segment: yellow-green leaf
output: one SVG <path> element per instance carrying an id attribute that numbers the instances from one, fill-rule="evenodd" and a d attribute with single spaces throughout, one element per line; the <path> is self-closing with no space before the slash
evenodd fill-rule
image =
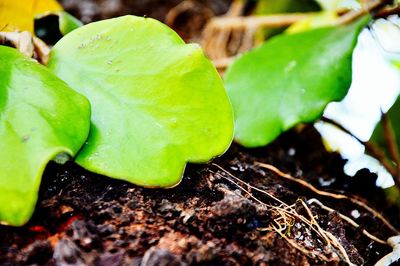
<path id="1" fill-rule="evenodd" d="M 87 96 L 92 105 L 92 126 L 89 138 L 76 158 L 77 163 L 89 170 L 101 174 L 149 187 L 169 187 L 179 183 L 187 162 L 200 163 L 205 162 L 225 152 L 232 140 L 233 132 L 233 116 L 231 106 L 221 79 L 212 64 L 204 55 L 200 47 L 193 44 L 188 45 L 172 30 L 156 20 L 132 16 L 126 16 L 92 23 L 71 32 L 59 41 L 52 50 L 48 67 L 73 88 Z"/>
<path id="2" fill-rule="evenodd" d="M 64 153 L 73 156 L 77 153 L 88 136 L 90 124 L 90 107 L 88 101 L 81 95 L 75 92 L 46 68 L 35 61 L 26 57 L 13 48 L 0 46 L 0 175 L 0 222 L 12 225 L 22 225 L 30 218 L 36 203 L 41 177 L 47 163 L 60 153 Z"/>

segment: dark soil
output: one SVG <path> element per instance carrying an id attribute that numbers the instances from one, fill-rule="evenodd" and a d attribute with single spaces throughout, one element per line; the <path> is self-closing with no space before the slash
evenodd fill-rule
<path id="1" fill-rule="evenodd" d="M 87 172 L 73 163 L 62 165 L 51 163 L 45 173 L 35 214 L 29 223 L 21 228 L 0 227 L 0 265 L 11 265 L 195 265 L 337 265 L 338 258 L 305 226 L 297 219 L 285 234 L 309 250 L 324 255 L 334 261 L 327 262 L 297 250 L 278 234 L 270 230 L 262 230 L 272 223 L 274 218 L 269 209 L 264 208 L 235 185 L 223 178 L 229 176 L 215 165 L 189 165 L 181 184 L 173 189 L 147 189 Z M 321 189 L 366 197 L 374 208 L 386 214 L 398 228 L 398 210 L 390 210 L 382 202 L 384 195 L 374 184 L 376 176 L 365 170 L 360 171 L 356 177 L 350 178 L 342 173 L 344 162 L 338 154 L 325 152 L 318 134 L 313 129 L 308 128 L 299 133 L 289 132 L 268 147 L 254 150 L 248 150 L 235 145 L 222 157 L 215 160 L 216 164 L 248 183 L 267 191 L 288 204 L 296 204 L 297 211 L 307 216 L 298 199 L 318 198 L 321 202 L 352 218 L 375 236 L 385 239 L 394 234 L 379 221 L 363 209 L 345 200 L 338 200 L 319 196 L 307 189 L 256 166 L 255 161 L 267 162 L 300 178 L 304 178 Z M 337 213 L 329 213 L 313 205 L 309 206 L 321 227 L 335 235 L 346 250 L 352 262 L 358 264 L 373 265 L 379 258 L 390 252 L 390 248 L 375 242 L 363 235 L 360 229 L 353 228 L 339 217 Z M 271 199 L 253 191 L 253 195 L 267 203 L 278 204 Z M 354 209 L 360 213 L 359 218 L 353 218 L 351 213 Z M 323 186 L 330 182 L 329 188 Z"/>
<path id="2" fill-rule="evenodd" d="M 375 186 L 376 175 L 362 169 L 355 177 L 350 178 L 343 173 L 344 160 L 337 154 L 326 151 L 318 134 L 309 126 L 301 131 L 292 130 L 267 147 L 249 150 L 234 144 L 225 155 L 206 165 L 189 165 L 180 185 L 172 189 L 144 189 L 128 183 L 93 174 L 70 162 L 64 165 L 49 164 L 44 175 L 35 214 L 28 224 L 20 228 L 0 226 L 0 265 L 189 265 L 332 265 L 345 264 L 337 249 L 329 248 L 322 238 L 297 217 L 285 223 L 286 229 L 282 231 L 284 238 L 271 227 L 283 223 L 280 214 L 256 200 L 275 206 L 281 203 L 243 184 L 241 189 L 223 169 L 251 185 L 263 190 L 293 207 L 300 216 L 310 219 L 307 209 L 301 203 L 313 198 L 338 211 L 330 213 L 313 204 L 306 204 L 321 228 L 331 233 L 345 249 L 351 262 L 360 265 L 372 265 L 391 250 L 388 246 L 377 243 L 363 234 L 363 229 L 384 240 L 395 234 L 369 212 L 347 200 L 339 200 L 318 195 L 297 183 L 285 179 L 256 165 L 255 161 L 268 163 L 300 179 L 305 180 L 322 190 L 359 197 L 385 216 L 396 228 L 400 228 L 399 209 L 386 203 L 383 191 Z M 65 8 L 86 23 L 92 21 L 127 14 L 145 15 L 164 21 L 171 15 L 170 10 L 182 1 L 178 0 L 169 1 L 155 0 L 138 1 L 118 0 L 113 1 L 99 0 L 61 0 Z M 172 25 L 186 40 L 197 39 L 210 16 L 226 13 L 231 1 L 193 1 L 192 5 L 172 20 Z M 360 224 L 360 228 L 354 228 L 341 218 L 339 213 L 344 214 Z M 301 247 L 302 251 L 293 246 L 293 242 Z"/>

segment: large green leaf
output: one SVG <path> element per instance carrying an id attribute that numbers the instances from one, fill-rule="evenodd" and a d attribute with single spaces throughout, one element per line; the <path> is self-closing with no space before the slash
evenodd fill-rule
<path id="1" fill-rule="evenodd" d="M 16 50 L 8 47 L 0 46 L 0 147 L 0 222 L 13 225 L 21 225 L 29 219 L 34 209 L 42 174 L 47 163 L 57 155 L 63 153 L 73 156 L 77 153 L 89 134 L 90 120 L 90 107 L 88 101 L 82 96 L 75 92 L 44 67 L 32 60 L 25 57 Z"/>
<path id="2" fill-rule="evenodd" d="M 186 162 L 205 162 L 225 151 L 231 143 L 233 132 L 233 117 L 230 104 L 221 80 L 212 64 L 203 54 L 201 49 L 196 45 L 186 45 L 174 31 L 156 20 L 131 16 L 127 16 L 93 23 L 75 30 L 66 36 L 55 45 L 50 56 L 49 67 L 72 87 L 87 96 L 92 105 L 92 126 L 89 140 L 76 158 L 77 163 L 91 171 L 148 187 L 170 187 L 180 182 Z"/>
<path id="3" fill-rule="evenodd" d="M 281 35 L 276 37 L 238 58 L 227 71 L 225 78 L 227 90 L 232 102 L 235 116 L 235 139 L 244 146 L 255 147 L 268 144 L 284 131 L 302 122 L 312 122 L 320 117 L 325 107 L 329 102 L 341 100 L 347 92 L 351 82 L 351 63 L 352 53 L 360 30 L 366 24 L 367 18 L 351 25 L 338 27 L 322 28 L 291 35 Z"/>

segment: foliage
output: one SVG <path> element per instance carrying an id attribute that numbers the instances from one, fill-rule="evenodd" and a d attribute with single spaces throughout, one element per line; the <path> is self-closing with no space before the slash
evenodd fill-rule
<path id="1" fill-rule="evenodd" d="M 312 122 L 320 117 L 328 102 L 341 100 L 346 94 L 351 82 L 351 57 L 359 32 L 368 23 L 369 18 L 364 18 L 348 26 L 322 28 L 290 35 L 280 35 L 238 58 L 227 71 L 225 78 L 226 85 L 233 106 L 235 117 L 235 140 L 247 147 L 255 147 L 265 145 L 274 140 L 281 132 L 285 131 L 302 122 Z"/>
<path id="2" fill-rule="evenodd" d="M 0 222 L 14 225 L 21 225 L 29 219 L 34 209 L 42 173 L 49 160 L 62 152 L 72 156 L 76 154 L 88 136 L 89 128 L 90 109 L 88 101 L 82 96 L 75 92 L 43 66 L 30 59 L 26 58 L 16 50 L 8 47 L 0 46 L 0 56 L 1 60 L 0 69 L 0 170 Z"/>
<path id="3" fill-rule="evenodd" d="M 198 163 L 205 162 L 222 153 L 229 147 L 233 134 L 233 118 L 230 104 L 221 80 L 215 69 L 197 45 L 186 45 L 176 33 L 156 20 L 131 16 L 126 16 L 90 24 L 79 29 L 66 36 L 53 48 L 49 63 L 49 68 L 76 90 L 86 95 L 92 105 L 92 123 L 91 132 L 88 140 L 76 158 L 76 162 L 88 170 L 148 187 L 170 187 L 180 182 L 186 162 Z M 75 63 L 79 57 L 79 64 Z"/>
<path id="4" fill-rule="evenodd" d="M 128 16 L 102 21 L 83 26 L 50 0 L 23 3 L 0 0 L 0 20 L 6 30 L 33 30 L 33 17 L 40 18 L 49 14 L 57 15 L 61 33 L 68 34 L 57 43 L 52 50 L 48 67 L 53 73 L 10 48 L 0 47 L 0 136 L 3 140 L 0 145 L 0 170 L 0 222 L 19 226 L 28 220 L 34 209 L 41 176 L 47 163 L 59 154 L 74 156 L 77 163 L 93 172 L 147 187 L 170 187 L 179 184 L 187 162 L 203 163 L 225 152 L 232 140 L 234 123 L 236 141 L 247 147 L 256 147 L 268 144 L 280 134 L 298 124 L 318 120 L 328 102 L 341 100 L 346 94 L 351 82 L 351 57 L 359 33 L 370 19 L 364 18 L 350 25 L 312 29 L 336 23 L 335 12 L 325 11 L 293 25 L 289 30 L 238 58 L 226 72 L 225 81 L 233 109 L 218 73 L 197 45 L 188 45 L 172 30 L 153 19 Z M 287 11 L 293 1 L 272 4 L 271 0 L 269 9 Z M 376 139 L 382 139 L 382 135 L 377 128 Z"/>

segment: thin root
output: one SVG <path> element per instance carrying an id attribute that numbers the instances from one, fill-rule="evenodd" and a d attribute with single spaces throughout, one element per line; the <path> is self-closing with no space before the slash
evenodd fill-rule
<path id="1" fill-rule="evenodd" d="M 388 228 L 397 234 L 400 234 L 400 232 L 385 219 L 382 215 L 362 201 L 352 197 L 346 195 L 333 193 L 320 190 L 315 187 L 309 183 L 301 179 L 295 178 L 288 174 L 282 172 L 274 166 L 266 163 L 256 162 L 255 164 L 261 167 L 269 170 L 273 172 L 279 176 L 291 181 L 295 182 L 305 187 L 310 190 L 319 195 L 328 197 L 340 200 L 341 199 L 349 200 L 351 202 L 363 208 L 369 212 L 375 217 L 382 221 Z"/>
<path id="2" fill-rule="evenodd" d="M 328 259 L 324 254 L 315 253 L 304 248 L 294 240 L 290 238 L 291 229 L 296 222 L 296 219 L 305 224 L 320 237 L 323 239 L 326 244 L 327 250 L 331 251 L 333 256 L 335 253 L 350 265 L 354 265 L 351 261 L 344 247 L 340 243 L 338 239 L 331 233 L 321 228 L 315 217 L 313 215 L 311 210 L 303 200 L 297 200 L 300 202 L 310 218 L 309 220 L 305 217 L 296 212 L 295 204 L 289 205 L 271 194 L 265 191 L 251 185 L 235 176 L 218 165 L 214 163 L 212 164 L 228 176 L 220 175 L 223 178 L 236 186 L 252 199 L 262 206 L 267 208 L 272 212 L 273 222 L 274 223 L 264 228 L 258 228 L 259 231 L 272 231 L 277 233 L 283 237 L 289 244 L 306 255 L 313 258 L 317 257 L 322 260 L 327 261 L 332 261 L 332 259 Z M 265 203 L 250 192 L 250 189 L 260 192 L 265 195 L 278 202 L 281 206 L 276 206 Z M 386 244 L 386 242 L 370 234 L 365 229 L 363 232 L 366 236 L 375 241 L 382 244 Z M 319 202 L 317 199 L 312 199 L 307 203 L 311 204 L 315 203 L 320 204 L 321 208 L 330 211 L 336 211 Z M 348 222 L 353 226 L 357 228 L 360 226 L 348 217 L 340 214 L 340 217 Z"/>
<path id="3" fill-rule="evenodd" d="M 395 237 L 390 237 L 387 242 L 393 249 L 393 251 L 385 256 L 376 263 L 375 266 L 388 266 L 397 261 L 400 259 L 400 236 L 393 236 Z"/>
<path id="4" fill-rule="evenodd" d="M 309 204 L 316 204 L 320 206 L 323 209 L 329 212 L 336 212 L 340 217 L 340 218 L 344 220 L 349 224 L 355 228 L 359 228 L 361 226 L 349 217 L 345 215 L 342 214 L 336 210 L 333 209 L 323 204 L 318 200 L 314 198 L 307 200 L 308 205 Z M 381 244 L 385 245 L 389 244 L 387 242 L 369 233 L 367 230 L 363 229 L 362 232 L 363 234 L 372 240 Z"/>

